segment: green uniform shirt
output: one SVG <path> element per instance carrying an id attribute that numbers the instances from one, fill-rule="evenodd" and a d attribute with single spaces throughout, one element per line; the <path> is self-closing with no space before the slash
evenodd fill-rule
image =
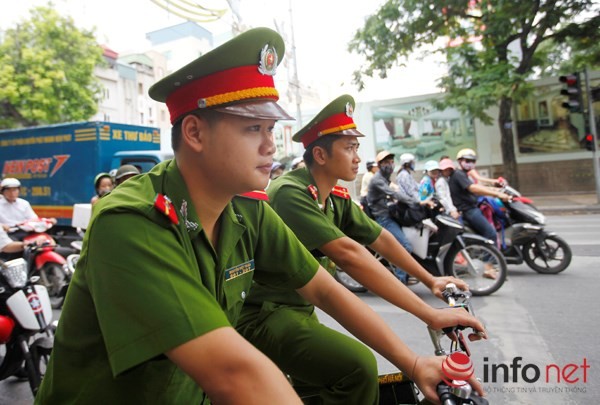
<path id="1" fill-rule="evenodd" d="M 347 236 L 362 244 L 368 245 L 375 241 L 381 233 L 381 226 L 367 216 L 351 199 L 331 194 L 326 201 L 325 207 L 321 208 L 318 203 L 318 191 L 308 170 L 303 168 L 288 173 L 271 182 L 267 190 L 269 197 L 269 202 L 275 211 L 292 230 L 307 249 L 317 256 L 323 256 L 317 249 L 330 241 Z M 306 306 L 308 310 L 312 310 L 312 306 L 298 294 L 294 291 L 285 291 L 262 284 L 257 278 L 255 285 L 252 289 L 244 307 L 240 324 L 251 322 L 264 302 L 270 302 L 276 305 L 297 306 Z M 333 273 L 334 269 L 323 261 L 324 267 Z"/>
<path id="2" fill-rule="evenodd" d="M 214 250 L 202 229 L 175 161 L 160 164 L 147 174 L 128 180 L 98 202 L 85 237 L 83 250 L 67 296 L 57 332 L 53 354 L 40 391 L 35 399 L 37 404 L 187 404 L 209 402 L 195 383 L 164 356 L 164 352 L 217 328 L 235 325 L 253 279 L 275 288 L 296 289 L 306 284 L 314 275 L 318 267 L 315 260 L 265 202 L 241 197 L 235 197 L 222 214 L 218 247 Z M 159 210 L 153 205 L 157 194 L 167 195 L 172 202 L 168 209 Z"/>

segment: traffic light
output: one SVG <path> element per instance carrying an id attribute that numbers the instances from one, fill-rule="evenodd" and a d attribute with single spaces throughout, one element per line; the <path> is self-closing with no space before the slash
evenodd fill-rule
<path id="1" fill-rule="evenodd" d="M 563 102 L 561 105 L 572 113 L 580 113 L 583 111 L 582 104 L 582 93 L 580 80 L 578 71 L 574 73 L 569 75 L 560 76 L 559 81 L 566 84 L 566 87 L 561 90 L 561 94 L 568 97 L 567 101 Z"/>
<path id="2" fill-rule="evenodd" d="M 585 135 L 582 141 L 583 146 L 588 150 L 593 151 L 595 150 L 594 139 L 593 135 L 589 133 Z"/>

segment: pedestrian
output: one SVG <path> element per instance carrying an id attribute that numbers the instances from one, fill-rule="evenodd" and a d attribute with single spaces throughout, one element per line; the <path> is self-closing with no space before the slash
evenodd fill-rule
<path id="1" fill-rule="evenodd" d="M 105 195 L 112 191 L 114 186 L 113 180 L 110 174 L 102 172 L 97 175 L 94 180 L 94 187 L 97 194 L 92 197 L 90 202 L 92 206 L 95 205 L 98 200 Z"/>
<path id="2" fill-rule="evenodd" d="M 116 186 L 118 186 L 127 180 L 139 174 L 140 174 L 140 170 L 135 166 L 130 164 L 121 165 L 117 170 L 115 174 L 115 180 Z"/>
<path id="3" fill-rule="evenodd" d="M 331 102 L 309 123 L 294 135 L 293 140 L 304 144 L 306 169 L 288 172 L 272 182 L 267 192 L 272 207 L 303 243 L 332 273 L 336 266 L 329 266 L 330 259 L 374 292 L 400 307 L 409 310 L 427 322 L 451 325 L 457 322 L 474 322 L 474 318 L 462 312 L 460 321 L 447 311 L 434 310 L 399 282 L 366 249 L 363 244 L 369 245 L 392 262 L 403 265 L 439 295 L 449 280 L 465 287 L 465 283 L 453 278 L 435 278 L 425 271 L 396 241 L 394 237 L 365 215 L 351 199 L 347 189 L 336 185 L 339 180 L 353 181 L 356 177 L 360 160 L 357 154 L 358 138 L 363 136 L 356 128 L 352 116 L 354 101 L 350 95 L 344 95 Z M 359 343 L 320 324 L 314 312 L 314 307 L 303 294 L 256 282 L 244 304 L 238 330 L 257 347 L 271 358 L 285 373 L 290 375 L 296 387 L 319 393 L 321 404 L 377 404 L 377 371 L 373 368 L 371 354 Z M 328 274 L 329 281 L 335 279 Z"/>
<path id="4" fill-rule="evenodd" d="M 397 353 L 395 364 L 409 371 L 428 397 L 435 398 L 435 386 L 442 377 L 441 358 L 418 357 L 403 345 L 369 307 L 330 278 L 265 201 L 265 193 L 257 190 L 267 186 L 275 147 L 272 130 L 277 119 L 292 119 L 278 104 L 273 76 L 285 47 L 281 36 L 268 28 L 257 28 L 243 33 L 152 85 L 149 95 L 158 102 L 165 102 L 171 116 L 174 159 L 159 164 L 148 172 L 128 180 L 98 202 L 85 237 L 80 258 L 66 298 L 46 374 L 35 400 L 36 404 L 57 403 L 154 403 L 165 404 L 212 403 L 301 404 L 284 375 L 271 361 L 242 338 L 234 329 L 252 283 L 297 291 L 329 313 L 351 331 L 365 338 L 382 352 Z"/>
<path id="5" fill-rule="evenodd" d="M 453 203 L 448 182 L 449 179 L 455 169 L 452 160 L 448 158 L 443 158 L 439 163 L 439 167 L 442 172 L 435 183 L 435 188 L 437 196 L 446 213 L 450 215 L 455 219 L 459 219 L 460 215 Z"/>

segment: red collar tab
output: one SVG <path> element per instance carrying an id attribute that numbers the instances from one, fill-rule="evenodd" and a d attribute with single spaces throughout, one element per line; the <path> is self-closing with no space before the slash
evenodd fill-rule
<path id="1" fill-rule="evenodd" d="M 318 191 L 315 185 L 310 184 L 307 188 L 310 194 L 315 201 L 318 201 Z"/>
<path id="2" fill-rule="evenodd" d="M 271 99 L 275 101 L 279 99 L 278 92 L 275 88 L 273 74 L 263 74 L 256 65 L 248 65 L 233 68 L 207 75 L 184 85 L 170 94 L 165 101 L 170 113 L 171 123 L 175 122 L 181 115 L 199 108 L 205 108 L 247 99 Z"/>
<path id="3" fill-rule="evenodd" d="M 269 199 L 267 193 L 263 190 L 254 190 L 256 191 L 252 191 L 241 194 L 239 196 L 257 200 L 267 201 L 268 203 Z"/>
<path id="4" fill-rule="evenodd" d="M 341 197 L 345 199 L 349 199 L 351 198 L 349 192 L 347 188 L 337 185 L 332 189 L 331 194 L 332 194 L 336 196 Z"/>
<path id="5" fill-rule="evenodd" d="M 161 213 L 169 218 L 175 225 L 179 224 L 177 213 L 174 206 L 169 198 L 165 195 L 161 194 L 157 194 L 154 203 L 154 207 Z"/>
<path id="6" fill-rule="evenodd" d="M 302 143 L 305 148 L 322 136 L 338 132 L 349 129 L 356 129 L 356 125 L 353 120 L 351 113 L 345 112 L 335 114 L 320 122 L 305 133 L 302 137 Z"/>

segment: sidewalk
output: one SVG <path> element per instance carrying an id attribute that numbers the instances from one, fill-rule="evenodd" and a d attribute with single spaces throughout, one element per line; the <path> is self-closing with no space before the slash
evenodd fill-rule
<path id="1" fill-rule="evenodd" d="M 545 214 L 548 215 L 560 215 L 583 214 L 600 214 L 600 204 L 595 193 L 588 194 L 579 194 L 563 195 L 559 194 L 547 195 L 538 195 L 526 196 L 533 200 L 533 204 Z"/>

